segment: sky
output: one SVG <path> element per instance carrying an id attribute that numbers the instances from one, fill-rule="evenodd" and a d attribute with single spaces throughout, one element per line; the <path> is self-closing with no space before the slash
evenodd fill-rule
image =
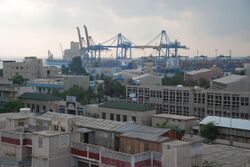
<path id="1" fill-rule="evenodd" d="M 120 32 L 134 43 L 138 45 L 144 45 L 150 41 L 164 29 L 173 42 L 176 38 L 191 49 L 180 51 L 181 55 L 195 56 L 198 49 L 200 54 L 215 56 L 215 49 L 217 49 L 219 54 L 228 55 L 231 49 L 233 56 L 250 56 L 250 0 L 211 0 L 207 1 L 201 0 L 102 0 L 0 0 L 0 59 L 4 60 L 9 59 L 21 59 L 26 56 L 34 56 L 46 58 L 49 49 L 57 59 L 62 56 L 60 49 L 60 42 L 64 50 L 68 48 L 70 41 L 78 41 L 76 26 L 80 27 L 83 35 L 83 25 L 87 25 L 89 33 L 93 38 L 96 43 L 101 43 L 115 36 Z M 143 50 L 133 52 L 135 56 L 152 53 L 155 54 L 153 50 L 141 51 Z M 113 53 L 103 53 L 112 57 Z"/>

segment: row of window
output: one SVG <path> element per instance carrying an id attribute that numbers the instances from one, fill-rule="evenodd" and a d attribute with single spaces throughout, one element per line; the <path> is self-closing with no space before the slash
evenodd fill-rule
<path id="1" fill-rule="evenodd" d="M 109 117 L 110 115 L 110 120 L 114 120 L 118 121 L 127 122 L 128 120 L 127 115 L 123 115 L 110 113 Z M 101 118 L 103 119 L 107 119 L 107 113 L 103 112 L 102 111 Z M 137 117 L 133 116 L 131 117 L 132 121 L 136 122 L 136 118 Z"/>

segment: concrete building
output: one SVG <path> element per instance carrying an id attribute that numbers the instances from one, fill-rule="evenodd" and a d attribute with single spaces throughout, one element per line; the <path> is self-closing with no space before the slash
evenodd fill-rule
<path id="1" fill-rule="evenodd" d="M 163 143 L 162 151 L 163 163 L 166 167 L 201 167 L 202 165 L 202 157 L 203 151 L 202 140 L 200 137 L 196 136 L 197 137 L 183 137 L 183 141 L 176 140 L 174 141 Z"/>
<path id="2" fill-rule="evenodd" d="M 63 56 L 63 60 L 65 60 L 69 62 L 71 62 L 74 57 L 81 56 L 80 53 L 80 49 L 79 42 L 77 42 L 71 41 L 70 44 L 70 49 L 65 49 L 64 52 Z"/>
<path id="3" fill-rule="evenodd" d="M 0 84 L 0 106 L 2 106 L 6 103 L 13 100 L 16 100 L 18 96 L 19 96 L 25 92 L 35 92 L 29 87 L 21 86 L 10 84 Z"/>
<path id="4" fill-rule="evenodd" d="M 249 103 L 250 96 L 250 92 L 230 91 L 207 89 L 201 89 L 197 87 L 191 88 L 193 87 L 171 86 L 166 86 L 128 85 L 126 88 L 126 98 L 127 102 L 131 102 L 149 105 L 154 108 L 163 113 L 180 115 L 189 116 L 195 116 L 201 119 L 209 115 L 219 116 L 230 117 L 231 113 L 233 118 L 250 119 L 250 107 Z"/>
<path id="5" fill-rule="evenodd" d="M 164 136 L 166 132 L 169 133 L 169 129 L 161 129 L 140 125 L 130 122 L 120 122 L 72 115 L 49 112 L 41 115 L 31 115 L 27 118 L 28 122 L 25 123 L 20 127 L 9 130 L 1 130 L 0 136 L 1 140 L 0 146 L 0 155 L 4 155 L 0 159 L 0 165 L 20 167 L 28 166 L 37 167 L 41 166 L 50 167 L 64 166 L 79 167 L 83 166 L 92 167 L 98 166 L 103 167 L 107 167 L 111 166 L 115 167 L 132 166 L 136 167 L 143 166 L 166 167 L 165 154 L 163 157 L 164 148 L 158 148 L 155 150 L 163 150 L 163 152 L 153 151 L 156 147 L 150 142 L 151 140 L 160 141 L 164 146 L 164 142 L 168 144 L 168 137 Z M 121 147 L 125 147 L 125 143 L 122 142 L 122 137 L 130 137 L 130 140 L 138 140 L 142 138 L 140 146 L 135 147 L 128 143 L 127 145 L 136 152 L 141 150 L 147 152 L 140 152 L 136 154 L 129 154 L 121 151 Z M 191 154 L 192 148 L 188 152 L 186 149 L 184 153 Z M 175 157 L 180 160 L 181 160 L 181 157 Z M 124 151 L 128 151 L 127 146 Z M 184 159 L 187 161 L 193 161 L 191 160 Z"/>
<path id="6" fill-rule="evenodd" d="M 162 77 L 157 76 L 150 74 L 146 74 L 148 73 L 132 77 L 131 80 L 130 84 L 143 85 L 154 85 L 161 86 L 162 84 Z"/>
<path id="7" fill-rule="evenodd" d="M 27 81 L 40 78 L 46 78 L 50 76 L 57 75 L 62 71 L 59 68 L 51 66 L 49 67 L 44 67 L 43 64 L 42 59 L 39 59 L 35 57 L 24 57 L 26 58 L 22 61 L 24 62 L 8 61 L 3 61 L 3 80 L 9 80 L 15 76 L 16 75 L 21 75 Z"/>
<path id="8" fill-rule="evenodd" d="M 156 114 L 156 110 L 142 104 L 129 103 L 116 101 L 109 101 L 99 105 L 87 105 L 86 108 L 86 112 L 91 115 L 96 114 L 100 118 L 109 120 L 113 120 L 121 122 L 133 121 L 139 124 L 152 126 L 151 125 L 152 121 L 151 120 L 152 115 Z"/>
<path id="9" fill-rule="evenodd" d="M 246 92 L 250 92 L 250 77 L 246 75 L 231 75 L 227 76 L 213 80 L 212 80 L 211 84 L 211 88 L 217 90 L 237 91 Z"/>
<path id="10" fill-rule="evenodd" d="M 24 106 L 25 107 L 30 108 L 32 113 L 41 114 L 47 112 L 54 112 L 58 111 L 58 102 L 62 101 L 62 99 L 58 97 L 46 94 L 34 93 L 25 93 L 21 95 L 18 98 Z"/>
<path id="11" fill-rule="evenodd" d="M 79 103 L 76 101 L 76 97 L 74 96 L 66 96 L 66 101 L 58 102 L 58 109 L 59 107 L 58 111 L 59 113 L 63 113 L 77 115 L 86 115 L 84 106 L 83 106 Z"/>
<path id="12" fill-rule="evenodd" d="M 43 76 L 43 68 L 42 59 L 38 59 L 35 57 L 24 57 L 26 58 L 22 61 L 24 62 L 8 61 L 3 61 L 3 79 L 8 80 L 9 80 L 15 76 L 16 74 L 22 75 L 25 80 L 30 80 L 40 78 L 44 77 Z"/>
<path id="13" fill-rule="evenodd" d="M 32 135 L 32 167 L 39 167 L 37 166 L 46 167 L 54 167 L 58 166 L 62 167 L 66 167 L 70 166 L 70 134 L 65 132 L 55 131 L 40 131 L 38 132 L 33 132 Z"/>
<path id="14" fill-rule="evenodd" d="M 193 126 L 198 124 L 197 119 L 197 117 L 189 116 L 176 115 L 170 114 L 157 114 L 152 116 L 152 126 L 155 127 L 159 127 L 164 124 L 169 127 L 177 127 L 181 129 L 185 130 L 185 132 L 189 132 L 191 131 Z"/>
<path id="15" fill-rule="evenodd" d="M 209 81 L 213 79 L 223 77 L 224 75 L 224 74 L 223 70 L 218 67 L 214 66 L 210 69 L 202 69 L 193 71 L 185 72 L 184 75 L 184 80 L 187 81 L 194 81 L 199 83 L 201 80 L 205 80 Z"/>
<path id="16" fill-rule="evenodd" d="M 237 119 L 233 118 L 222 117 L 214 116 L 208 116 L 199 123 L 201 129 L 202 127 L 202 126 L 207 124 L 211 122 L 214 123 L 215 126 L 218 127 L 219 133 L 219 137 L 217 138 L 229 140 L 231 136 L 233 137 L 233 141 L 245 143 L 250 143 L 250 120 Z"/>
<path id="17" fill-rule="evenodd" d="M 32 87 L 33 90 L 38 93 L 51 93 L 54 91 L 62 92 L 68 90 L 74 86 L 78 86 L 86 90 L 88 89 L 90 85 L 90 81 L 89 76 L 73 75 L 56 75 L 47 79 L 36 79 L 31 81 L 27 83 L 27 86 Z"/>

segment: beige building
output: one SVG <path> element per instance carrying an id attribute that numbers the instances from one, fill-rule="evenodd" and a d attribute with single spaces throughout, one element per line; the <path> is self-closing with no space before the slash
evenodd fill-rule
<path id="1" fill-rule="evenodd" d="M 70 165 L 70 134 L 65 132 L 55 131 L 41 131 L 37 132 L 33 132 L 32 135 L 32 167 L 40 167 L 38 166 L 45 167 L 69 167 Z"/>
<path id="2" fill-rule="evenodd" d="M 99 105 L 87 105 L 86 108 L 86 113 L 91 115 L 95 114 L 100 118 L 109 120 L 113 120 L 121 122 L 133 121 L 139 124 L 147 125 L 151 126 L 152 122 L 151 117 L 153 116 L 152 115 L 156 114 L 156 110 L 142 104 L 130 103 L 115 101 L 109 101 Z"/>
<path id="3" fill-rule="evenodd" d="M 210 69 L 203 69 L 197 70 L 186 72 L 184 74 L 184 80 L 187 81 L 194 81 L 199 83 L 201 80 L 205 80 L 209 81 L 213 79 L 223 77 L 224 75 L 224 74 L 223 70 L 218 67 L 214 66 Z"/>
<path id="4" fill-rule="evenodd" d="M 84 166 L 89 167 L 109 167 L 113 166 L 117 167 L 130 166 L 143 166 L 166 167 L 166 159 L 165 148 L 160 148 L 162 144 L 168 143 L 169 141 L 166 133 L 171 133 L 168 129 L 155 128 L 130 122 L 120 122 L 94 118 L 49 112 L 41 115 L 36 115 L 28 113 L 23 113 L 23 115 L 27 114 L 27 122 L 13 129 L 1 130 L 0 136 L 1 140 L 0 145 L 0 166 L 29 167 L 27 166 L 38 167 L 69 167 L 80 167 Z M 193 150 L 178 150 L 189 155 L 185 161 L 192 161 L 193 156 L 199 145 L 195 144 Z M 184 161 L 183 157 L 178 154 L 176 158 L 180 161 Z M 129 138 L 134 143 L 129 143 L 125 138 Z M 194 141 L 188 141 L 182 138 L 186 142 L 192 143 Z M 18 117 L 22 113 L 15 113 Z M 139 144 L 136 147 L 132 144 Z M 133 155 L 133 152 L 138 153 Z M 175 159 L 170 159 L 174 161 Z"/>
<path id="5" fill-rule="evenodd" d="M 163 158 L 162 164 L 163 164 L 167 167 L 202 167 L 202 158 L 203 150 L 202 141 L 203 141 L 200 137 L 196 136 L 188 137 L 184 136 L 182 141 L 177 140 L 169 142 L 164 143 L 162 147 L 162 160 Z"/>
<path id="6" fill-rule="evenodd" d="M 3 79 L 5 80 L 9 80 L 15 76 L 16 75 L 21 75 L 26 80 L 31 80 L 41 78 L 46 78 L 49 76 L 58 75 L 61 71 L 61 70 L 55 67 L 43 67 L 43 64 L 42 59 L 39 59 L 35 57 L 24 57 L 26 58 L 22 61 L 24 62 L 8 61 L 3 61 Z"/>
<path id="7" fill-rule="evenodd" d="M 24 106 L 25 107 L 30 108 L 32 113 L 41 114 L 49 111 L 52 112 L 57 112 L 58 110 L 58 103 L 63 100 L 62 99 L 58 97 L 52 95 L 37 93 L 25 93 L 21 95 L 18 98 Z"/>
<path id="8" fill-rule="evenodd" d="M 234 91 L 249 92 L 250 90 L 250 76 L 244 75 L 233 75 L 235 74 L 231 75 L 216 79 L 211 81 L 211 88 L 215 89 L 216 90 L 225 90 L 230 91 L 230 90 Z"/>
<path id="9" fill-rule="evenodd" d="M 185 130 L 185 132 L 189 132 L 191 131 L 193 126 L 198 124 L 197 119 L 196 117 L 190 116 L 175 115 L 171 114 L 166 114 L 162 113 L 164 114 L 157 114 L 152 116 L 152 126 L 157 127 L 159 127 L 163 125 L 170 127 L 177 127 L 181 129 Z"/>
<path id="10" fill-rule="evenodd" d="M 193 87 L 171 86 L 160 86 L 140 85 L 138 86 L 134 85 L 130 85 L 126 87 L 126 94 L 127 102 L 134 102 L 142 104 L 146 104 L 156 109 L 160 112 L 170 114 L 182 115 L 187 116 L 195 116 L 201 119 L 209 115 L 220 116 L 224 116 L 229 117 L 231 114 L 233 118 L 250 119 L 250 107 L 249 102 L 250 96 L 250 92 L 230 91 L 217 90 L 209 89 L 201 89 L 197 87 L 191 88 Z"/>
<path id="11" fill-rule="evenodd" d="M 218 129 L 219 133 L 218 138 L 230 141 L 230 137 L 231 139 L 232 137 L 233 141 L 244 143 L 250 143 L 250 120 L 245 120 L 232 118 L 213 116 L 207 116 L 206 118 L 202 120 L 199 124 L 200 125 L 200 129 L 205 125 L 212 122 Z M 230 144 L 229 141 L 228 144 Z"/>
<path id="12" fill-rule="evenodd" d="M 19 86 L 11 84 L 0 84 L 0 106 L 7 102 L 17 99 L 18 95 L 19 96 L 25 92 L 35 92 L 29 87 Z"/>
<path id="13" fill-rule="evenodd" d="M 77 42 L 71 41 L 70 44 L 70 49 L 65 49 L 64 52 L 63 59 L 69 62 L 72 61 L 73 58 L 78 56 L 82 56 L 80 54 L 80 49 L 79 42 Z"/>

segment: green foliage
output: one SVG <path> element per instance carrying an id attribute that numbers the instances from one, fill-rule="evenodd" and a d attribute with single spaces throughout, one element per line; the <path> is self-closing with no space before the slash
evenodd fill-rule
<path id="1" fill-rule="evenodd" d="M 171 77 L 164 77 L 162 80 L 162 84 L 164 85 L 177 86 L 175 85 L 191 86 L 199 86 L 204 88 L 208 88 L 209 86 L 209 81 L 206 80 L 202 78 L 199 83 L 192 81 L 184 81 L 184 73 L 182 72 L 177 72 L 175 76 Z"/>
<path id="2" fill-rule="evenodd" d="M 203 125 L 201 128 L 201 136 L 205 137 L 207 139 L 211 142 L 212 142 L 217 138 L 219 133 L 218 128 L 214 125 L 215 124 L 211 122 L 206 125 Z"/>
<path id="3" fill-rule="evenodd" d="M 66 74 L 67 75 L 71 74 L 76 75 L 88 75 L 88 74 L 82 64 L 82 61 L 80 56 L 75 57 L 73 58 L 71 64 L 70 62 L 69 67 L 67 67 L 63 65 L 62 68 L 62 74 Z"/>
<path id="4" fill-rule="evenodd" d="M 100 83 L 97 87 L 97 95 L 96 96 L 98 100 L 98 103 L 101 103 L 104 99 L 105 101 L 104 96 L 104 86 L 101 84 Z"/>
<path id="5" fill-rule="evenodd" d="M 85 69 L 83 68 L 82 61 L 80 56 L 76 56 L 78 57 L 74 57 L 72 60 L 72 63 L 69 64 L 69 67 L 72 74 L 79 75 L 87 75 L 87 73 Z"/>
<path id="6" fill-rule="evenodd" d="M 176 73 L 176 75 L 172 77 L 164 77 L 162 81 L 163 85 L 170 85 L 174 86 L 179 85 L 183 85 L 185 84 L 184 79 L 184 73 L 179 72 L 181 73 Z"/>
<path id="7" fill-rule="evenodd" d="M 0 77 L 4 76 L 3 75 L 3 69 L 0 69 Z"/>
<path id="8" fill-rule="evenodd" d="M 13 84 L 24 85 L 25 84 L 25 80 L 22 75 L 18 75 L 18 74 L 12 77 L 14 78 L 11 78 L 11 81 L 13 81 Z"/>
<path id="9" fill-rule="evenodd" d="M 23 106 L 20 102 L 21 101 L 16 100 L 12 100 L 14 101 L 11 101 L 7 103 L 4 104 L 2 108 L 0 108 L 0 113 L 17 112 L 19 112 L 20 108 L 24 107 Z"/>
<path id="10" fill-rule="evenodd" d="M 73 87 L 66 91 L 62 93 L 60 93 L 56 91 L 55 90 L 52 94 L 57 96 L 66 99 L 66 96 L 76 96 L 77 101 L 84 105 L 85 104 L 90 104 L 96 102 L 96 95 L 92 89 L 90 87 L 88 90 L 84 90 L 84 89 L 78 86 L 73 86 Z"/>
<path id="11" fill-rule="evenodd" d="M 239 71 L 234 71 L 233 74 L 240 75 L 246 75 L 246 70 L 243 70 Z"/>
<path id="12" fill-rule="evenodd" d="M 115 97 L 124 97 L 126 93 L 126 89 L 125 86 L 121 85 L 121 83 L 108 77 L 107 76 L 104 80 L 104 94 L 108 96 Z"/>

